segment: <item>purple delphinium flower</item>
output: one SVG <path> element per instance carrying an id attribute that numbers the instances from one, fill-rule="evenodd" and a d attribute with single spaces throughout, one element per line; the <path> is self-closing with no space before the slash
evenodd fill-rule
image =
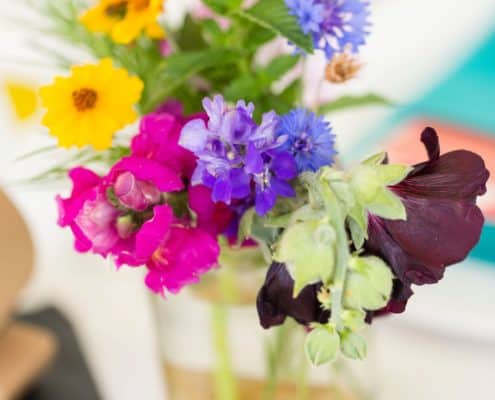
<path id="1" fill-rule="evenodd" d="M 294 157 L 298 168 L 298 172 L 311 171 L 315 172 L 324 166 L 332 165 L 336 154 L 335 145 L 335 135 L 333 134 L 329 123 L 325 121 L 322 117 L 303 109 L 295 109 L 280 118 L 276 131 L 276 136 L 287 138 L 280 149 L 290 152 Z"/>
<path id="2" fill-rule="evenodd" d="M 340 53 L 346 50 L 356 53 L 361 45 L 365 44 L 365 38 L 368 33 L 367 29 L 370 25 L 368 21 L 369 11 L 369 2 L 365 0 L 285 0 L 290 13 L 295 16 L 303 32 L 312 36 L 315 48 L 320 49 L 324 51 L 327 59 L 331 59 L 335 53 Z"/>
<path id="3" fill-rule="evenodd" d="M 294 196 L 295 192 L 287 181 L 297 176 L 297 169 L 293 156 L 288 152 L 279 149 L 287 137 L 281 136 L 275 137 L 275 130 L 278 124 L 279 118 L 274 112 L 264 114 L 260 125 L 257 125 L 253 118 L 254 107 L 252 103 L 247 104 L 240 100 L 235 107 L 229 107 L 219 94 L 212 99 L 204 98 L 203 106 L 208 116 L 208 122 L 198 119 L 190 121 L 181 132 L 180 144 L 194 153 L 198 159 L 197 166 L 192 178 L 192 185 L 203 184 L 212 189 L 212 197 L 215 202 L 221 201 L 231 205 L 232 200 L 251 199 L 254 187 L 256 211 L 261 215 L 266 214 L 275 204 L 277 196 Z"/>

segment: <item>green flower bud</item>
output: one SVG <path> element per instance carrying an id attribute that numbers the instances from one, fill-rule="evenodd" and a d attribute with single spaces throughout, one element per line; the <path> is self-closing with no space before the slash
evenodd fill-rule
<path id="1" fill-rule="evenodd" d="M 309 333 L 306 339 L 305 348 L 306 353 L 309 359 L 314 365 L 318 366 L 335 360 L 338 354 L 340 343 L 340 338 L 335 328 L 331 325 L 319 325 Z"/>
<path id="2" fill-rule="evenodd" d="M 362 329 L 367 324 L 365 323 L 366 313 L 361 310 L 344 310 L 341 315 L 342 320 L 345 327 L 352 331 L 358 331 Z"/>
<path id="3" fill-rule="evenodd" d="M 349 308 L 361 310 L 377 310 L 384 307 L 389 301 L 392 289 L 393 277 L 391 270 L 383 261 L 377 257 L 361 257 L 353 256 L 349 261 L 349 265 L 351 270 L 345 284 L 344 302 L 345 306 Z"/>
<path id="4" fill-rule="evenodd" d="M 343 354 L 352 359 L 362 360 L 367 357 L 367 345 L 365 339 L 361 336 L 355 333 L 348 331 L 343 331 L 340 336 L 340 348 Z"/>
<path id="5" fill-rule="evenodd" d="M 125 239 L 131 237 L 134 232 L 136 227 L 135 226 L 132 215 L 126 215 L 119 217 L 116 222 L 116 229 L 118 234 L 120 238 Z"/>

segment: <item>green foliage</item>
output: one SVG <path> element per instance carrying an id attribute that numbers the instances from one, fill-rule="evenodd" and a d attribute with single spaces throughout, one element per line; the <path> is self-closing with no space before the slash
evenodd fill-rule
<path id="1" fill-rule="evenodd" d="M 236 14 L 255 23 L 256 24 L 286 38 L 303 50 L 308 53 L 313 53 L 313 45 L 311 37 L 303 33 L 295 18 L 288 13 L 288 10 L 283 0 L 262 0 L 249 9 L 236 11 Z"/>
<path id="2" fill-rule="evenodd" d="M 179 53 L 168 57 L 164 63 L 159 65 L 154 73 L 156 78 L 152 92 L 148 93 L 145 97 L 145 101 L 143 105 L 143 112 L 150 112 L 190 78 L 208 68 L 228 65 L 233 63 L 238 59 L 239 55 L 235 50 L 223 48 L 213 48 L 204 50 Z"/>
<path id="3" fill-rule="evenodd" d="M 373 165 L 362 164 L 352 169 L 350 177 L 350 184 L 355 195 L 356 200 L 358 204 L 355 208 L 353 218 L 362 228 L 363 225 L 359 219 L 362 214 L 362 208 L 373 214 L 387 219 L 398 220 L 405 220 L 407 217 L 406 210 L 400 199 L 390 190 L 387 187 L 401 182 L 411 171 L 410 167 L 390 164 L 384 165 Z M 380 157 L 368 160 L 368 164 L 373 164 Z"/>
<path id="4" fill-rule="evenodd" d="M 274 257 L 277 261 L 286 263 L 295 281 L 294 293 L 295 298 L 306 285 L 320 281 L 329 282 L 333 273 L 335 262 L 334 252 L 336 235 L 331 225 L 326 221 L 316 221 L 299 222 L 286 229 L 280 240 L 277 251 Z"/>
<path id="5" fill-rule="evenodd" d="M 242 3 L 242 0 L 203 0 L 204 4 L 206 5 L 214 11 L 218 13 L 223 14 L 239 9 Z"/>
<path id="6" fill-rule="evenodd" d="M 196 21 L 189 15 L 187 15 L 184 20 L 183 24 L 179 30 L 174 36 L 176 46 L 182 51 L 190 51 L 201 50 L 209 46 L 203 36 L 203 27 L 200 23 Z"/>
<path id="7" fill-rule="evenodd" d="M 338 99 L 325 104 L 320 105 L 318 111 L 319 114 L 327 114 L 352 108 L 362 107 L 377 106 L 390 106 L 394 104 L 390 101 L 382 96 L 375 94 L 371 93 L 359 96 L 344 96 Z"/>

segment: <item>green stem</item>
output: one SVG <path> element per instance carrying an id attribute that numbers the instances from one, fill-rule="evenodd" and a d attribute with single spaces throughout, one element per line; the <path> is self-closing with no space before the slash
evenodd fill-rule
<path id="1" fill-rule="evenodd" d="M 214 346 L 216 357 L 215 384 L 216 400 L 238 400 L 238 395 L 236 381 L 231 362 L 228 341 L 228 325 L 227 306 L 223 304 L 214 304 L 212 307 L 212 318 L 213 326 Z"/>
<path id="2" fill-rule="evenodd" d="M 262 396 L 262 400 L 272 400 L 275 396 L 280 375 L 280 368 L 285 358 L 284 356 L 286 351 L 289 337 L 288 323 L 276 328 L 275 336 L 273 342 L 267 345 L 267 377 Z"/>
<path id="3" fill-rule="evenodd" d="M 347 272 L 348 260 L 350 255 L 347 231 L 345 227 L 345 215 L 340 202 L 328 182 L 323 181 L 321 186 L 322 197 L 326 208 L 331 218 L 331 223 L 336 232 L 337 249 L 336 260 L 336 267 L 333 282 L 331 288 L 331 295 L 332 313 L 330 322 L 340 331 L 342 327 L 341 315 L 345 280 Z"/>
<path id="4" fill-rule="evenodd" d="M 222 301 L 212 305 L 212 324 L 215 355 L 216 355 L 215 386 L 216 400 L 238 400 L 239 396 L 236 379 L 232 364 L 229 346 L 228 327 L 228 305 L 232 303 L 236 296 L 235 284 L 232 279 L 231 272 L 226 266 L 219 271 L 220 289 L 222 296 Z"/>

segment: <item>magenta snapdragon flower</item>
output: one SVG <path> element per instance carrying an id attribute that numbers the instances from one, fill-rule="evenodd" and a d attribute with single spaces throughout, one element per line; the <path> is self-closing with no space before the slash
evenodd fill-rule
<path id="1" fill-rule="evenodd" d="M 58 197 L 59 211 L 59 224 L 64 227 L 70 227 L 76 239 L 76 249 L 81 252 L 93 252 L 104 257 L 112 256 L 117 266 L 146 266 L 148 270 L 146 283 L 152 291 L 163 294 L 166 290 L 175 293 L 185 285 L 196 282 L 201 274 L 216 266 L 219 254 L 217 235 L 226 230 L 233 217 L 233 213 L 225 203 L 213 203 L 210 190 L 203 186 L 187 187 L 195 166 L 195 155 L 178 145 L 178 140 L 181 128 L 189 119 L 166 112 L 158 112 L 144 117 L 140 123 L 140 132 L 132 139 L 131 154 L 117 162 L 103 178 L 84 168 L 75 168 L 69 173 L 73 183 L 73 190 L 70 197 L 65 199 Z M 189 190 L 189 204 L 184 204 L 184 195 Z"/>

